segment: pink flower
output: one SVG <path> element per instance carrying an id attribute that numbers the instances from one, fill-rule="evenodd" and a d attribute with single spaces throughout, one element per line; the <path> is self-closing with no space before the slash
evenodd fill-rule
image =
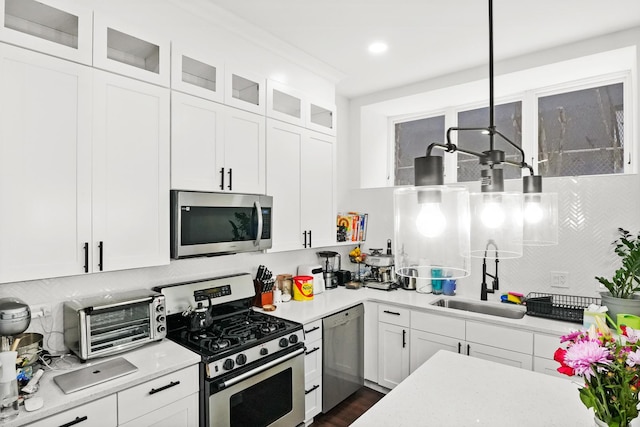
<path id="1" fill-rule="evenodd" d="M 591 364 L 609 365 L 613 362 L 610 359 L 611 354 L 609 349 L 600 345 L 599 341 L 593 341 L 584 341 L 578 342 L 571 346 L 567 351 L 564 358 L 564 363 L 568 366 L 574 369 L 577 375 L 583 375 L 588 382 L 595 373 Z M 599 372 L 605 368 L 601 367 L 598 370 Z"/>
<path id="2" fill-rule="evenodd" d="M 567 335 L 561 336 L 560 341 L 562 343 L 569 341 L 574 342 L 582 335 L 583 335 L 583 331 L 574 331 Z"/>
<path id="3" fill-rule="evenodd" d="M 626 363 L 631 367 L 638 365 L 640 365 L 640 350 L 637 350 L 633 352 L 629 352 L 627 355 Z"/>
<path id="4" fill-rule="evenodd" d="M 624 325 L 621 325 L 620 328 L 622 330 L 623 334 L 626 338 L 627 343 L 637 343 L 640 338 L 640 331 L 636 330 Z"/>

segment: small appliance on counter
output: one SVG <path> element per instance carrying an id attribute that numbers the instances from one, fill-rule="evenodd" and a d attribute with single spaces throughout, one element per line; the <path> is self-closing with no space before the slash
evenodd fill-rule
<path id="1" fill-rule="evenodd" d="M 365 265 L 369 266 L 371 270 L 371 275 L 365 279 L 365 286 L 376 289 L 385 290 L 392 290 L 397 288 L 396 277 L 395 277 L 393 256 L 390 254 L 382 254 L 382 249 L 371 249 L 371 253 L 365 259 Z"/>
<path id="2" fill-rule="evenodd" d="M 313 277 L 313 293 L 317 295 L 323 292 L 325 288 L 325 282 L 323 268 L 321 265 L 318 264 L 314 265 L 302 265 L 298 266 L 297 271 L 298 276 L 309 276 Z"/>
<path id="3" fill-rule="evenodd" d="M 325 285 L 325 288 L 328 289 L 336 288 L 338 285 L 338 277 L 337 273 L 341 268 L 341 257 L 338 252 L 330 251 L 321 251 L 316 253 L 319 257 L 324 259 L 323 263 L 324 265 L 323 273 Z M 337 267 L 336 264 L 336 259 L 337 261 Z"/>

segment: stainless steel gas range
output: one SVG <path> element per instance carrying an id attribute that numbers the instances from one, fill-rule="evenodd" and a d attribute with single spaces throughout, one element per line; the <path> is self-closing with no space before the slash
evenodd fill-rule
<path id="1" fill-rule="evenodd" d="M 199 354 L 202 359 L 200 366 L 200 427 L 278 426 L 287 427 L 297 426 L 304 423 L 304 336 L 301 324 L 281 319 L 263 312 L 254 310 L 251 306 L 255 292 L 252 277 L 248 273 L 158 287 L 154 289 L 165 295 L 167 314 L 168 338 Z"/>

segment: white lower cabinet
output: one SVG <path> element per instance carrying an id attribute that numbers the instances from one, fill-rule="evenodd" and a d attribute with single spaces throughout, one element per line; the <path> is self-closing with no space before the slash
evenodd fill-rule
<path id="1" fill-rule="evenodd" d="M 312 419 L 322 411 L 322 381 L 323 349 L 322 326 L 322 320 L 318 320 L 304 325 L 305 339 L 305 358 L 304 362 L 305 366 L 305 424 L 309 425 L 314 420 Z"/>
<path id="2" fill-rule="evenodd" d="M 27 425 L 31 427 L 67 426 L 76 425 L 80 427 L 114 427 L 118 425 L 117 414 L 117 396 L 113 394 L 97 400 L 90 402 L 51 416 Z"/>
<path id="3" fill-rule="evenodd" d="M 377 344 L 378 353 L 377 362 L 377 384 L 387 388 L 393 388 L 437 352 L 443 350 L 459 353 L 529 370 L 533 370 L 534 334 L 530 332 L 481 322 L 477 322 L 389 305 L 379 304 L 377 312 L 378 317 Z"/>
<path id="4" fill-rule="evenodd" d="M 391 389 L 396 386 L 409 375 L 410 371 L 409 365 L 410 357 L 409 349 L 410 317 L 410 310 L 399 307 L 380 304 L 378 308 L 378 384 L 384 387 Z"/>
<path id="5" fill-rule="evenodd" d="M 175 424 L 173 425 L 196 426 L 198 422 L 197 412 L 198 408 L 197 396 L 199 387 L 198 382 L 198 365 L 190 367 L 174 372 L 117 393 L 118 399 L 118 418 L 119 426 L 128 423 L 137 426 L 172 425 L 170 424 L 160 424 L 159 422 L 175 416 L 179 419 L 191 421 L 186 424 Z M 195 394 L 196 398 L 174 405 L 176 402 Z M 194 407 L 188 407 L 189 402 L 195 403 Z M 164 413 L 164 417 L 158 417 L 159 413 Z"/>
<path id="6" fill-rule="evenodd" d="M 93 427 L 113 427 L 117 426 L 136 427 L 197 427 L 199 422 L 199 369 L 197 364 L 189 367 L 173 372 L 94 401 L 43 419 L 28 425 L 33 427 L 69 426 L 73 425 Z"/>
<path id="7" fill-rule="evenodd" d="M 572 377 L 559 373 L 557 370 L 561 365 L 553 359 L 554 353 L 560 346 L 560 337 L 555 335 L 550 335 L 535 333 L 534 336 L 534 351 L 533 370 L 542 373 L 565 379 L 571 379 Z"/>

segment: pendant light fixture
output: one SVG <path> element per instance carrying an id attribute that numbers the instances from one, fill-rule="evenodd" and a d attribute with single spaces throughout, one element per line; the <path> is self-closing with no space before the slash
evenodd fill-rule
<path id="1" fill-rule="evenodd" d="M 463 277 L 470 275 L 470 257 L 505 259 L 522 257 L 523 245 L 557 245 L 557 195 L 542 193 L 542 177 L 534 174 L 533 168 L 525 162 L 525 151 L 496 129 L 495 122 L 493 39 L 493 0 L 488 0 L 489 16 L 489 126 L 476 128 L 450 127 L 446 133 L 446 143 L 432 143 L 427 147 L 426 156 L 414 159 L 415 187 L 396 189 L 394 196 L 396 262 L 396 274 L 405 277 L 417 276 L 425 280 L 434 280 L 444 276 Z M 469 194 L 464 187 L 444 186 L 442 157 L 432 155 L 432 149 L 441 149 L 448 153 L 458 152 L 477 157 L 481 166 L 481 192 Z M 523 193 L 504 191 L 504 179 L 503 170 L 504 166 L 521 168 L 528 171 L 529 175 L 523 177 Z M 485 151 L 473 151 L 459 147 L 451 142 L 451 132 L 472 132 L 477 134 L 479 143 L 489 144 Z M 497 139 L 518 151 L 520 161 L 506 159 L 504 151 L 496 148 Z"/>

